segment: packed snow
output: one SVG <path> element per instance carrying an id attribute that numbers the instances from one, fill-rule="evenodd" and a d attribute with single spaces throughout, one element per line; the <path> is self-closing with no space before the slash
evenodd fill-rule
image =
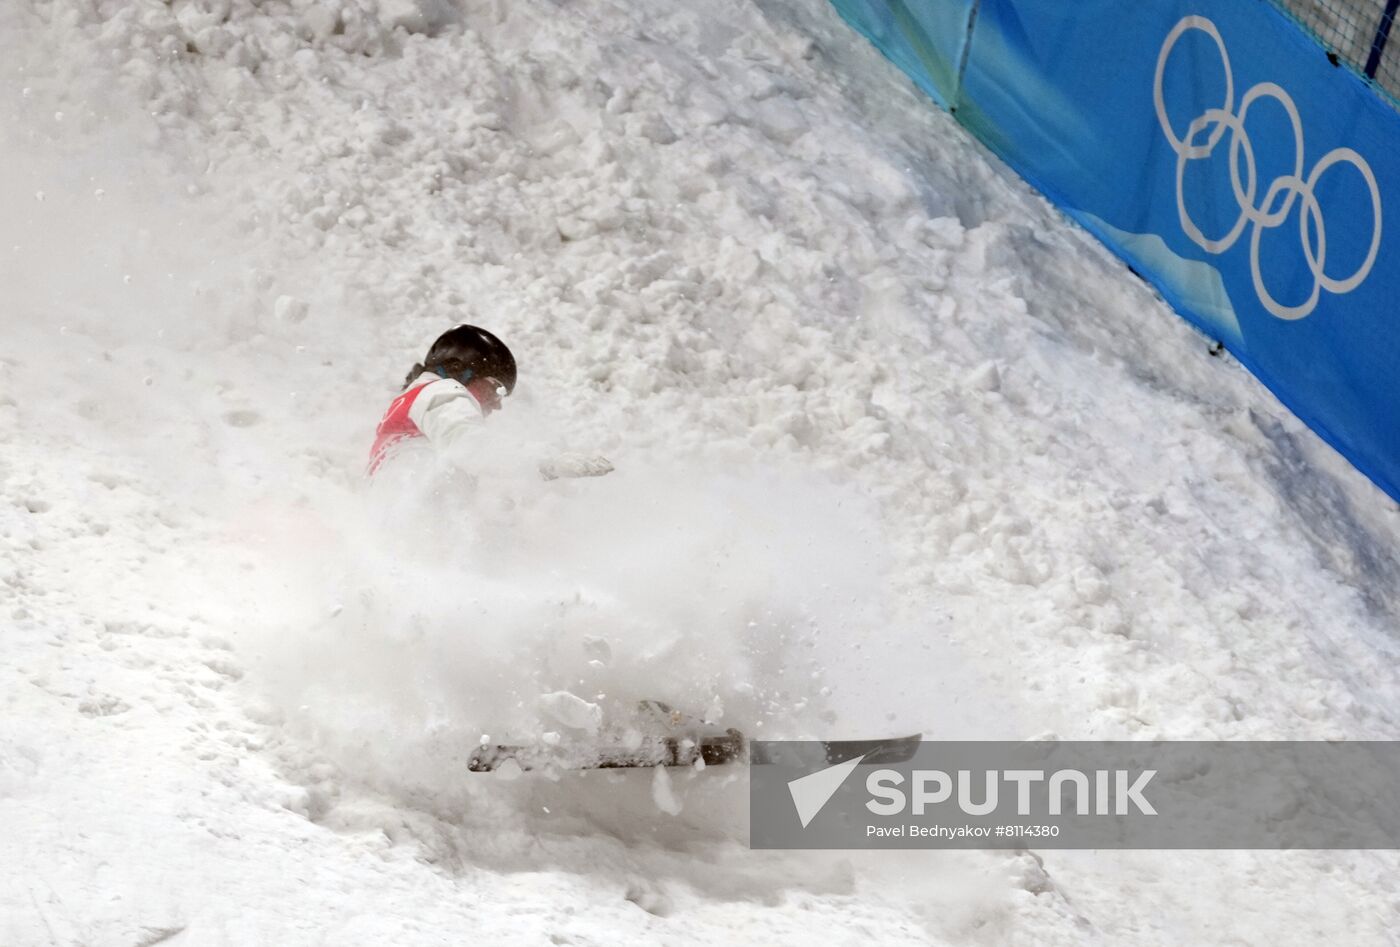
<path id="1" fill-rule="evenodd" d="M 750 852 L 742 769 L 501 777 L 465 773 L 465 754 L 490 738 L 582 739 L 620 705 L 655 697 L 759 735 L 838 737 L 922 732 L 933 738 L 1392 739 L 1400 703 L 1398 509 L 1123 268 L 930 105 L 819 0 L 595 0 L 23 0 L 0 11 L 0 622 L 6 648 L 0 666 L 0 941 L 6 944 L 603 943 L 1383 943 L 1400 924 L 1393 854 L 1357 852 Z M 419 459 L 365 481 L 373 425 L 434 336 L 461 320 L 485 325 L 509 341 L 522 366 L 519 388 L 462 456 Z M 537 467 L 560 455 L 607 456 L 608 476 L 544 482 Z"/>

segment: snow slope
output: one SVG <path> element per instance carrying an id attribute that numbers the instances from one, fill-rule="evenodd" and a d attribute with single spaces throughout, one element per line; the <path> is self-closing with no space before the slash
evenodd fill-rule
<path id="1" fill-rule="evenodd" d="M 558 727 L 541 696 L 567 690 L 604 704 L 646 695 L 706 704 L 759 732 L 836 736 L 898 729 L 949 738 L 1391 738 L 1400 701 L 1396 656 L 1397 510 L 1095 245 L 999 166 L 818 3 L 326 0 L 322 2 L 27 0 L 1 13 L 0 197 L 0 620 L 5 642 L 0 730 L 0 939 L 6 943 L 909 942 L 1384 942 L 1396 925 L 1393 855 L 1372 853 L 764 853 L 745 850 L 742 780 L 707 772 L 660 785 L 635 774 L 487 783 L 465 780 L 460 761 L 485 731 Z M 471 482 L 441 468 L 366 491 L 361 475 L 370 429 L 407 368 L 439 330 L 467 318 L 508 338 L 522 362 L 522 385 L 468 461 Z M 541 484 L 532 463 L 561 449 L 605 452 L 619 472 L 596 482 Z"/>

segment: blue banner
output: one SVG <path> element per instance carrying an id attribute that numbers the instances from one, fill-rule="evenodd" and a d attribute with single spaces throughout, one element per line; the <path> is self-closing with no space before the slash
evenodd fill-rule
<path id="1" fill-rule="evenodd" d="M 885 55 L 911 77 L 920 88 L 944 108 L 952 108 L 969 35 L 975 0 L 841 0 L 834 4 L 844 19 L 873 42 Z"/>
<path id="2" fill-rule="evenodd" d="M 912 44 L 900 30 L 883 34 L 867 28 L 883 6 L 897 22 L 964 24 L 964 34 L 927 38 L 920 49 L 953 50 L 956 66 L 944 73 L 935 97 L 988 146 L 1149 280 L 1184 317 L 1222 343 L 1300 417 L 1386 491 L 1400 500 L 1400 340 L 1391 324 L 1400 282 L 1385 222 L 1400 222 L 1400 115 L 1352 72 L 1332 65 L 1317 42 L 1269 3 L 1234 0 L 980 0 L 969 14 L 958 0 L 926 0 L 912 19 L 901 2 L 833 0 L 838 10 L 926 88 L 930 77 L 905 65 Z"/>

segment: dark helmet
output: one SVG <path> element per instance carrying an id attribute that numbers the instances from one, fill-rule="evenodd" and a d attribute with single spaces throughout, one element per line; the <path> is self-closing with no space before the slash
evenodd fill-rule
<path id="1" fill-rule="evenodd" d="M 491 377 L 502 383 L 508 395 L 515 387 L 517 375 L 515 359 L 505 344 L 490 331 L 463 323 L 445 332 L 434 342 L 421 366 L 416 366 L 409 380 L 423 370 L 429 371 L 464 382 L 476 377 Z"/>

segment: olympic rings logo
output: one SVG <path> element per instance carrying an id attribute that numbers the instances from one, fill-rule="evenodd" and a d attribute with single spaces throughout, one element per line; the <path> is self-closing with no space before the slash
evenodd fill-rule
<path id="1" fill-rule="evenodd" d="M 1250 238 L 1250 263 L 1254 286 L 1260 302 L 1273 316 L 1288 320 L 1305 318 L 1316 308 L 1322 289 L 1335 294 L 1349 293 L 1366 279 L 1376 261 L 1381 238 L 1381 199 L 1376 179 L 1368 163 L 1351 148 L 1339 147 L 1325 154 L 1304 178 L 1304 138 L 1300 119 L 1295 103 L 1281 87 L 1271 81 L 1257 84 L 1244 93 L 1235 115 L 1233 77 L 1225 44 L 1214 22 L 1204 17 L 1192 14 L 1181 19 L 1168 34 L 1160 50 L 1154 80 L 1154 102 L 1160 126 L 1176 154 L 1176 198 L 1181 228 L 1195 244 L 1213 255 L 1229 250 L 1252 223 Z M 1332 166 L 1349 163 L 1360 173 L 1369 189 L 1374 223 L 1369 252 L 1355 272 L 1345 278 L 1330 277 L 1325 271 L 1327 244 L 1324 216 L 1314 191 L 1318 181 Z M 1210 37 L 1218 48 L 1225 75 L 1225 100 L 1222 107 L 1207 109 L 1190 123 L 1184 135 L 1177 138 L 1166 113 L 1163 89 L 1165 67 L 1176 42 L 1189 30 L 1198 30 Z M 1240 212 L 1232 227 L 1221 238 L 1208 238 L 1191 218 L 1184 200 L 1183 182 L 1187 162 L 1210 157 L 1228 129 L 1230 133 L 1229 168 L 1231 187 Z M 1303 202 L 1299 219 L 1302 250 L 1314 281 L 1311 293 L 1303 303 L 1291 306 L 1278 302 L 1266 289 L 1260 267 L 1261 232 L 1283 225 L 1297 200 Z M 1273 99 L 1285 110 L 1294 135 L 1293 173 L 1280 175 L 1270 183 L 1260 204 L 1254 203 L 1259 187 L 1255 163 L 1255 153 L 1245 129 L 1245 119 L 1251 105 L 1262 98 Z M 1280 194 L 1287 196 L 1275 210 L 1275 204 Z M 1244 176 L 1241 181 L 1241 156 Z"/>

